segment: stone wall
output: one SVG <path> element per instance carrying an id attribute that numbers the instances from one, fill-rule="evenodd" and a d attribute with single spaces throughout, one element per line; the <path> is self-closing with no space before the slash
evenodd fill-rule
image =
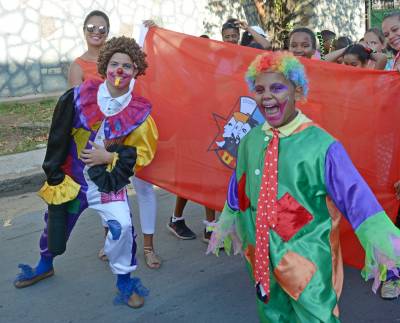
<path id="1" fill-rule="evenodd" d="M 67 89 L 67 74 L 70 62 L 85 51 L 85 45 L 82 29 L 84 17 L 91 11 L 97 9 L 104 11 L 109 15 L 111 24 L 110 36 L 121 35 L 137 37 L 142 20 L 153 19 L 161 26 L 176 31 L 194 35 L 208 33 L 211 38 L 220 39 L 219 29 L 222 23 L 230 16 L 244 18 L 244 13 L 240 8 L 240 2 L 231 0 L 36 0 L 0 0 L 0 98 L 28 95 L 32 94 L 61 92 Z M 364 1 L 358 0 L 316 0 L 309 26 L 315 30 L 330 29 L 341 35 L 349 35 L 355 40 L 361 38 L 365 29 L 365 14 Z"/>
<path id="2" fill-rule="evenodd" d="M 366 14 L 365 13 L 365 0 L 316 0 L 315 4 L 313 17 L 310 22 L 310 26 L 316 31 L 320 31 L 326 29 L 331 30 L 336 33 L 337 36 L 349 36 L 353 41 L 357 41 L 362 38 L 366 30 L 365 23 Z"/>
<path id="3" fill-rule="evenodd" d="M 198 35 L 203 33 L 203 21 L 208 13 L 205 8 L 207 0 L 60 0 L 0 0 L 0 97 L 19 96 L 41 93 L 62 92 L 67 88 L 67 73 L 70 62 L 85 51 L 85 44 L 82 31 L 83 19 L 91 10 L 99 9 L 109 14 L 111 25 L 110 36 L 119 35 L 124 35 L 137 37 L 142 20 L 153 19 L 165 28 L 189 34 Z"/>

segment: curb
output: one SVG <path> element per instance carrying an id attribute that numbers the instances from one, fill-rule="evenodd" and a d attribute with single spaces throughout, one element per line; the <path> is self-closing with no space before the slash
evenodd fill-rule
<path id="1" fill-rule="evenodd" d="M 46 179 L 45 174 L 42 172 L 37 173 L 15 178 L 0 180 L 0 197 L 7 197 L 26 193 L 30 192 L 34 192 L 38 191 L 43 184 Z"/>
<path id="2" fill-rule="evenodd" d="M 16 154 L 0 156 L 0 197 L 11 196 L 39 190 L 45 179 L 45 175 L 41 167 L 43 162 L 46 149 L 40 149 Z"/>

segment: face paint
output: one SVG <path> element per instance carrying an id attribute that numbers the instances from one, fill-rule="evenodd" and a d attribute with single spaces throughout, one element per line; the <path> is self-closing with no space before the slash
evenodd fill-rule
<path id="1" fill-rule="evenodd" d="M 284 84 L 280 83 L 273 83 L 272 85 L 271 83 L 270 89 L 271 93 L 277 94 L 282 92 L 284 91 L 288 91 L 288 87 Z"/>
<path id="2" fill-rule="evenodd" d="M 277 120 L 280 120 L 284 114 L 286 105 L 288 101 L 287 99 L 281 102 L 277 99 L 275 101 L 271 101 L 263 106 L 265 114 L 266 119 L 270 124 Z M 272 83 L 269 87 L 269 91 L 272 96 L 281 94 L 289 89 L 285 84 L 279 83 Z M 256 92 L 263 92 L 265 88 L 261 87 L 256 88 Z"/>
<path id="3" fill-rule="evenodd" d="M 136 65 L 134 63 L 128 55 L 123 53 L 115 53 L 111 58 L 108 64 L 106 74 L 107 78 L 107 82 L 115 88 L 119 90 L 124 90 L 129 88 L 130 82 L 135 76 L 137 73 Z"/>
<path id="4" fill-rule="evenodd" d="M 265 116 L 269 124 L 274 125 L 276 121 L 280 120 L 284 116 L 286 109 L 288 101 L 287 98 L 285 101 L 281 102 L 276 102 L 278 103 L 270 106 L 267 106 L 269 105 L 264 106 Z"/>
<path id="5" fill-rule="evenodd" d="M 115 71 L 111 71 L 107 73 L 107 78 L 115 87 L 120 88 L 125 88 L 123 87 L 129 86 L 131 79 L 133 78 L 131 74 L 125 73 L 122 70 L 122 73 L 114 72 Z"/>
<path id="6" fill-rule="evenodd" d="M 122 74 L 123 76 L 123 72 L 122 68 L 118 68 L 117 71 L 117 76 L 115 78 L 114 85 L 117 87 L 119 87 L 121 79 Z"/>
<path id="7" fill-rule="evenodd" d="M 279 127 L 284 125 L 293 120 L 297 113 L 295 109 L 295 87 L 281 73 L 271 72 L 266 72 L 257 76 L 255 84 L 255 97 L 254 97 L 261 112 L 264 116 L 267 122 L 273 127 Z"/>

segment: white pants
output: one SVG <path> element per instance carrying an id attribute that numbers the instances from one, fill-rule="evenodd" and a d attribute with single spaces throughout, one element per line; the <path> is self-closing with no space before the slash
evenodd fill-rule
<path id="1" fill-rule="evenodd" d="M 134 234 L 134 229 L 132 225 L 130 209 L 126 192 L 124 190 L 125 198 L 121 201 L 111 201 L 106 203 L 102 202 L 100 196 L 102 195 L 95 189 L 89 189 L 87 193 L 88 208 L 95 210 L 101 217 L 102 223 L 107 225 L 109 229 L 105 242 L 104 251 L 108 258 L 111 269 L 114 274 L 126 274 L 135 270 L 137 266 L 135 257 L 136 249 L 136 244 Z"/>
<path id="2" fill-rule="evenodd" d="M 154 234 L 155 230 L 156 216 L 156 209 L 157 207 L 156 202 L 156 198 L 154 190 L 153 185 L 141 179 L 136 177 L 132 177 L 131 180 L 132 184 L 135 188 L 139 210 L 140 222 L 143 235 L 144 234 Z"/>

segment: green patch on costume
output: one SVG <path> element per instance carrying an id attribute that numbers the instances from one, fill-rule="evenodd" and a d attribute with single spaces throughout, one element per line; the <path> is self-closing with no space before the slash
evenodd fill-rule
<path id="1" fill-rule="evenodd" d="M 80 205 L 81 202 L 80 202 L 78 198 L 75 198 L 75 199 L 69 202 L 67 208 L 68 214 L 75 215 L 79 213 Z"/>

